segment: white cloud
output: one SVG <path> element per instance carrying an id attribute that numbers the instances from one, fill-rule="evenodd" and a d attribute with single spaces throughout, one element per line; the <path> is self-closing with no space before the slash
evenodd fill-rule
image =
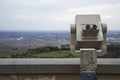
<path id="1" fill-rule="evenodd" d="M 14 26 L 14 29 L 25 29 L 25 30 L 29 29 L 34 30 L 32 29 L 41 30 L 46 29 L 65 30 L 69 30 L 70 26 L 68 26 L 72 23 L 74 23 L 74 19 L 76 14 L 100 14 L 102 19 L 102 22 L 106 22 L 108 24 L 109 28 L 110 29 L 119 29 L 120 31 L 120 28 L 116 28 L 120 25 L 119 21 L 120 21 L 119 13 L 120 14 L 119 8 L 120 6 L 120 1 L 114 0 L 108 1 L 110 0 L 106 0 L 106 2 L 103 0 L 88 1 L 86 0 L 2 0 L 0 3 L 0 13 L 1 11 L 0 18 L 0 27 L 2 30 L 4 25 L 4 29 L 12 29 Z M 11 25 L 12 27 L 12 28 L 10 27 Z M 113 27 L 114 25 L 114 28 Z"/>
<path id="2" fill-rule="evenodd" d="M 101 18 L 102 18 L 102 22 L 106 22 L 108 25 L 108 29 L 111 30 L 118 30 L 119 29 L 120 30 L 119 26 L 120 24 L 119 22 L 120 18 L 119 13 L 120 15 L 119 6 L 120 8 L 120 3 L 116 3 L 118 4 L 111 4 L 97 5 L 90 6 L 77 8 L 72 8 L 66 9 L 68 10 L 64 13 L 61 13 L 61 15 L 64 14 L 64 16 L 60 16 L 56 18 L 59 19 L 63 19 L 64 22 L 66 19 L 66 24 L 68 20 L 70 22 L 73 21 L 74 21 L 74 16 L 78 14 L 100 14 Z"/>

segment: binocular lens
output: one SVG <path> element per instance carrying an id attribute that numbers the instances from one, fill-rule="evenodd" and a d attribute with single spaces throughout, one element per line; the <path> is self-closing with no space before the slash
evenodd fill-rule
<path id="1" fill-rule="evenodd" d="M 94 24 L 92 28 L 96 30 L 97 28 L 96 24 L 95 26 Z"/>
<path id="2" fill-rule="evenodd" d="M 86 25 L 86 28 L 87 30 L 90 29 L 90 25 Z"/>

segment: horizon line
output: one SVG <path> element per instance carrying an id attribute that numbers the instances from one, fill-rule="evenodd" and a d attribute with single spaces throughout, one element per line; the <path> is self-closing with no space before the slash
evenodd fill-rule
<path id="1" fill-rule="evenodd" d="M 15 32 L 13 31 L 22 32 L 32 32 L 30 31 L 35 32 L 42 31 L 40 32 L 46 31 L 44 32 L 49 31 L 50 32 L 54 31 L 54 32 L 58 31 L 62 31 L 66 32 L 64 31 L 69 32 L 71 30 L 0 30 L 1 31 L 6 31 Z M 110 31 L 120 31 L 120 30 L 107 30 Z"/>

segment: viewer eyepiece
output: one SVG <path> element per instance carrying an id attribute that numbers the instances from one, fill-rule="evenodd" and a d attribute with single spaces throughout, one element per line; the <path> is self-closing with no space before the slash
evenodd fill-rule
<path id="1" fill-rule="evenodd" d="M 90 29 L 90 25 L 86 25 L 86 29 L 89 30 Z"/>
<path id="2" fill-rule="evenodd" d="M 96 30 L 98 28 L 96 27 L 98 26 L 94 25 L 93 24 L 92 29 Z"/>

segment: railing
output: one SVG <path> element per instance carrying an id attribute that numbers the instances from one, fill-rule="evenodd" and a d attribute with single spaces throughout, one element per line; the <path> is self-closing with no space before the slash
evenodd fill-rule
<path id="1" fill-rule="evenodd" d="M 80 68 L 80 59 L 78 58 L 9 58 L 5 59 L 0 59 L 0 74 L 31 74 L 36 73 L 36 74 L 38 73 L 43 74 L 45 73 L 62 74 L 60 73 L 65 74 L 79 74 Z M 120 59 L 98 59 L 98 64 L 97 73 L 100 74 L 120 74 Z"/>

